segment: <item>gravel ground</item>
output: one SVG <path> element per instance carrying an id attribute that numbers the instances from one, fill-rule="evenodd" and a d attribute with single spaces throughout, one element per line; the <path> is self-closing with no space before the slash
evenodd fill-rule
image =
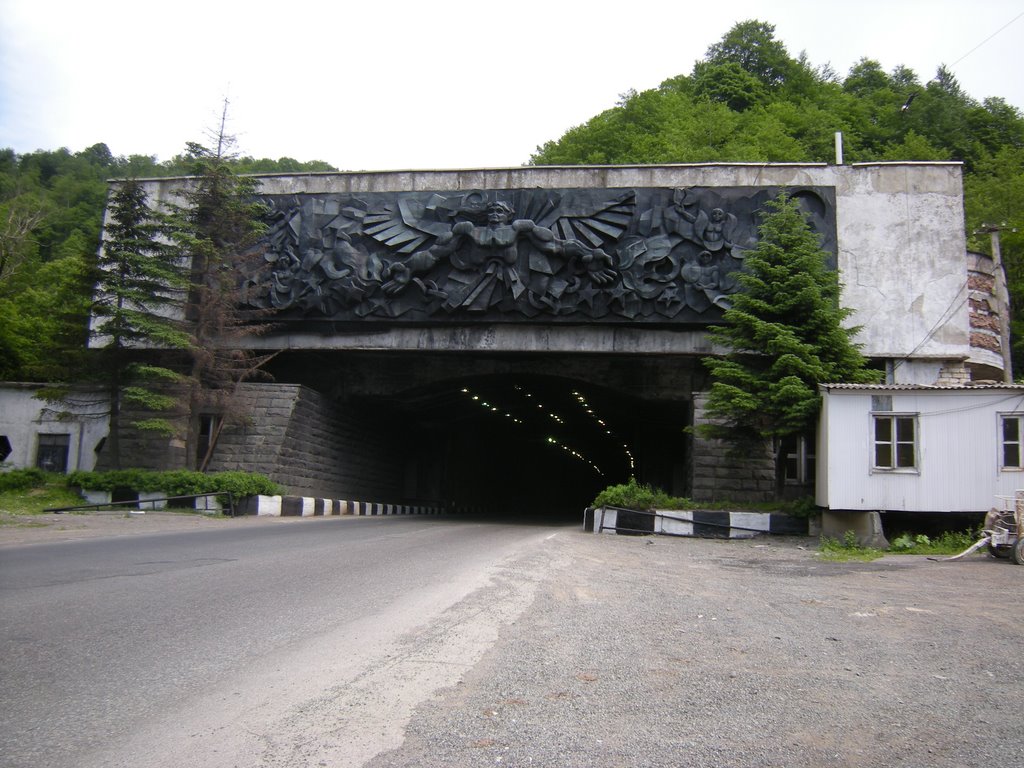
<path id="1" fill-rule="evenodd" d="M 966 561 L 942 564 L 922 557 L 892 556 L 870 563 L 830 563 L 817 560 L 813 540 L 772 538 L 741 542 L 601 536 L 566 532 L 556 538 L 564 549 L 561 568 L 539 588 L 533 604 L 456 687 L 446 689 L 415 712 L 402 747 L 377 757 L 368 766 L 782 766 L 1024 766 L 1024 678 L 1020 661 L 1024 627 L 1019 604 L 1024 568 L 978 555 Z"/>

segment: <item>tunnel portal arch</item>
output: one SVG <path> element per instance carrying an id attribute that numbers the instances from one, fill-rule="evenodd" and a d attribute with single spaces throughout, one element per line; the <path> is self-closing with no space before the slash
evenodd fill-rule
<path id="1" fill-rule="evenodd" d="M 538 513 L 549 515 L 578 514 L 603 488 L 635 477 L 682 496 L 687 492 L 688 427 L 692 413 L 688 398 L 646 399 L 632 392 L 570 377 L 519 372 L 457 377 L 398 393 L 379 403 L 398 416 L 398 427 L 413 437 L 406 460 L 405 490 L 408 497 L 443 499 L 458 508 L 478 509 L 507 514 Z"/>
<path id="2" fill-rule="evenodd" d="M 685 430 L 692 422 L 693 361 L 678 356 L 524 355 L 353 352 L 285 353 L 275 360 L 275 380 L 293 382 L 316 391 L 335 413 L 347 414 L 342 427 L 319 427 L 327 435 L 346 435 L 339 445 L 320 452 L 340 465 L 359 459 L 364 477 L 390 477 L 390 501 L 519 514 L 530 512 L 577 516 L 602 488 L 635 478 L 681 496 L 690 493 L 690 436 Z"/>

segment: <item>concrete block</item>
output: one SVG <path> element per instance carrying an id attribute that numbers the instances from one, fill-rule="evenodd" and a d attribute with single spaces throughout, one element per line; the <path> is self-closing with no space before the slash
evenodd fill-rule
<path id="1" fill-rule="evenodd" d="M 139 509 L 165 509 L 167 505 L 166 497 L 167 493 L 161 492 L 138 492 Z"/>
<path id="2" fill-rule="evenodd" d="M 884 535 L 881 523 L 879 511 L 841 511 L 825 510 L 821 517 L 821 537 L 830 538 L 843 542 L 848 531 L 852 531 L 856 537 L 857 544 L 861 546 L 887 549 L 889 544 Z"/>

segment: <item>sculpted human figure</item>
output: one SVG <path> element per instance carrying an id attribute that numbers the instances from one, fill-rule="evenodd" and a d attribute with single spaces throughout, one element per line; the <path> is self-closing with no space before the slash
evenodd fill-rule
<path id="1" fill-rule="evenodd" d="M 681 274 L 684 284 L 684 292 L 687 304 L 697 311 L 702 312 L 713 304 L 726 309 L 729 304 L 728 298 L 723 291 L 723 282 L 719 267 L 715 262 L 715 256 L 710 251 L 706 250 L 700 253 L 696 262 L 690 261 L 681 269 Z"/>
<path id="2" fill-rule="evenodd" d="M 429 271 L 445 258 L 453 266 L 444 287 L 447 297 L 443 305 L 449 311 L 459 307 L 476 311 L 484 311 L 498 303 L 507 293 L 517 300 L 529 288 L 519 272 L 518 242 L 526 238 L 539 253 L 529 260 L 530 268 L 549 273 L 555 271 L 550 263 L 542 263 L 548 257 L 578 258 L 594 283 L 602 286 L 614 281 L 616 274 L 612 267 L 611 257 L 601 249 L 591 249 L 577 241 L 559 239 L 548 229 L 528 219 L 512 220 L 514 212 L 510 205 L 497 200 L 486 207 L 487 224 L 482 226 L 466 221 L 456 223 L 449 233 L 440 236 L 432 247 L 412 254 L 405 262 L 395 262 L 385 269 L 383 291 L 389 295 L 396 295 L 405 289 L 415 275 Z"/>

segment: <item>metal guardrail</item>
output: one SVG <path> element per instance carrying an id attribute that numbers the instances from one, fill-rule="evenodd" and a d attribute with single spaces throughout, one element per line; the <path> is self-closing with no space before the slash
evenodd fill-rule
<path id="1" fill-rule="evenodd" d="M 190 500 L 194 503 L 196 499 L 211 497 L 227 497 L 227 503 L 224 508 L 231 517 L 237 516 L 232 492 L 211 492 L 206 493 L 122 501 L 111 501 L 107 502 L 55 508 L 47 508 L 42 511 L 57 514 L 61 514 L 74 511 L 101 510 L 113 507 L 120 507 L 129 506 L 141 509 L 143 505 L 150 504 L 153 510 L 157 509 L 156 503 L 186 500 Z"/>

